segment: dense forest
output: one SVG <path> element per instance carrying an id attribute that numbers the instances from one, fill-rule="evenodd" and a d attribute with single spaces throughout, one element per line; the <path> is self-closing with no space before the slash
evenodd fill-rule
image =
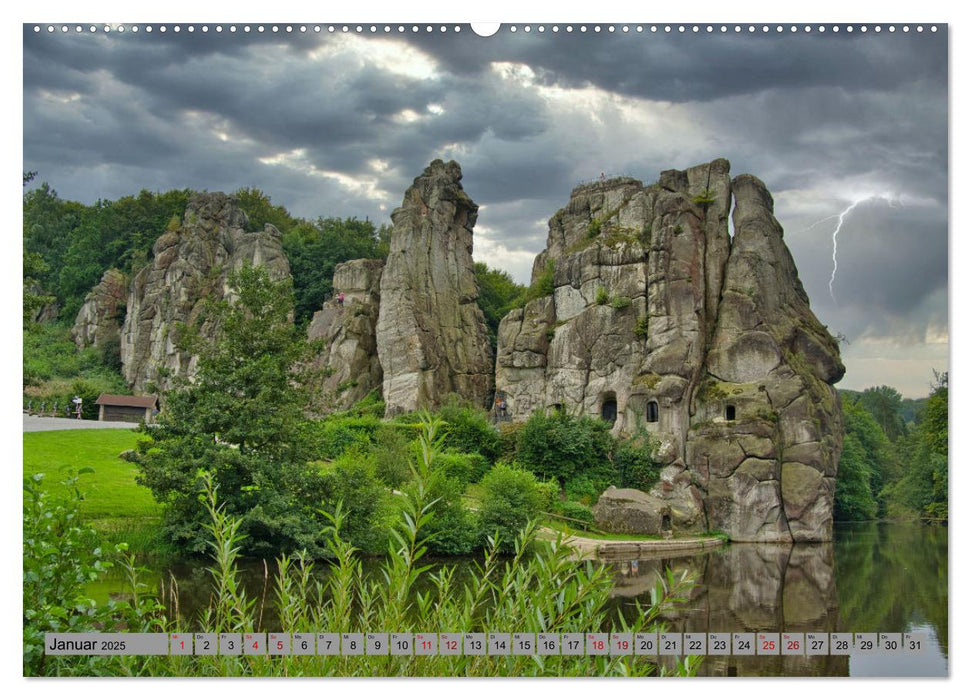
<path id="1" fill-rule="evenodd" d="M 179 223 L 191 192 L 185 189 L 159 193 L 145 191 L 113 201 L 99 200 L 90 206 L 62 199 L 46 182 L 33 187 L 34 173 L 24 175 L 23 213 L 24 401 L 35 407 L 66 409 L 71 396 L 80 395 L 91 413 L 99 392 L 125 393 L 116 347 L 77 349 L 70 337 L 70 327 L 88 292 L 111 267 L 131 275 L 150 262 L 153 243 L 160 233 Z M 844 446 L 839 468 L 835 508 L 836 520 L 913 517 L 947 520 L 948 420 L 947 373 L 936 375 L 927 399 L 905 399 L 891 386 L 872 387 L 862 392 L 841 391 L 845 428 Z M 386 258 L 391 227 L 353 218 L 318 217 L 315 221 L 295 217 L 257 188 L 242 188 L 235 193 L 253 231 L 272 223 L 280 232 L 292 273 L 293 317 L 300 332 L 333 291 L 331 282 L 335 265 L 355 258 Z M 479 301 L 494 344 L 500 319 L 511 309 L 542 292 L 550 282 L 542 274 L 531 290 L 515 283 L 507 273 L 476 262 L 475 272 L 480 291 Z M 589 435 L 572 434 L 590 454 L 612 455 L 611 475 L 618 469 L 646 469 L 649 477 L 654 464 L 636 456 L 591 430 Z M 574 476 L 538 466 L 537 475 L 570 483 L 571 502 L 587 502 L 606 476 L 580 469 Z M 541 466 L 548 455 L 529 453 L 532 438 L 527 430 L 521 458 Z M 553 422 L 543 431 L 565 430 Z M 640 478 L 632 472 L 626 482 L 635 483 Z M 566 432 L 579 429 L 571 424 Z"/>

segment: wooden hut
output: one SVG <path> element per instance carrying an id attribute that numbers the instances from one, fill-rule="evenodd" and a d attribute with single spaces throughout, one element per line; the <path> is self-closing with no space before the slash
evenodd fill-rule
<path id="1" fill-rule="evenodd" d="M 95 403 L 99 406 L 99 421 L 119 421 L 135 423 L 144 422 L 148 423 L 152 422 L 153 417 L 158 408 L 158 397 L 153 395 L 149 396 L 136 396 L 101 394 Z"/>

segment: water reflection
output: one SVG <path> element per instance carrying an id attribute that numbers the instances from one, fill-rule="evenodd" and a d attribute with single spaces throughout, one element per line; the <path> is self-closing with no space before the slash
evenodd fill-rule
<path id="1" fill-rule="evenodd" d="M 835 542 L 822 544 L 733 544 L 718 550 L 695 555 L 608 562 L 616 579 L 611 601 L 616 613 L 629 617 L 636 614 L 635 601 L 648 606 L 652 587 L 667 568 L 677 575 L 690 570 L 697 582 L 686 603 L 663 619 L 670 631 L 691 632 L 902 632 L 916 630 L 927 631 L 930 652 L 924 656 L 892 657 L 881 656 L 745 657 L 706 657 L 699 675 L 841 676 L 854 675 L 946 675 L 948 646 L 948 532 L 945 527 L 895 523 L 862 523 L 835 527 Z M 199 611 L 209 604 L 213 585 L 204 563 L 169 564 L 156 570 L 163 583 L 170 615 L 176 612 L 171 589 L 178 588 L 177 607 L 192 632 L 199 629 Z M 256 609 L 264 631 L 278 627 L 272 603 L 274 568 L 257 561 L 241 566 L 241 577 L 248 595 L 262 602 Z M 116 571 L 91 591 L 93 597 L 104 599 L 125 587 L 121 571 Z M 456 565 L 456 585 L 462 586 L 470 559 L 427 560 L 426 563 Z M 366 574 L 379 577 L 379 560 L 366 560 Z"/>
<path id="2" fill-rule="evenodd" d="M 718 551 L 698 555 L 610 562 L 615 574 L 614 606 L 626 617 L 634 614 L 634 601 L 647 605 L 651 590 L 667 568 L 678 574 L 691 570 L 698 584 L 683 607 L 663 619 L 671 631 L 690 632 L 899 632 L 928 628 L 932 650 L 926 657 L 907 659 L 908 675 L 939 675 L 947 662 L 947 529 L 916 524 L 865 523 L 837 527 L 836 542 L 813 544 L 733 544 Z M 847 656 L 793 657 L 706 657 L 700 675 L 857 676 Z M 860 672 L 882 667 L 882 675 L 894 675 L 896 668 L 889 657 L 886 664 L 856 663 Z"/>

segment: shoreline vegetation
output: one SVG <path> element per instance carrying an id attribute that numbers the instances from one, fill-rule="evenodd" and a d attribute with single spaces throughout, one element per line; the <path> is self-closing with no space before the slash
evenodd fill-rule
<path id="1" fill-rule="evenodd" d="M 427 476 L 436 452 L 434 426 L 427 426 L 419 438 L 423 457 L 414 471 L 415 480 L 404 493 L 401 517 L 392 527 L 392 541 L 380 565 L 384 584 L 365 579 L 358 549 L 340 535 L 348 513 L 339 502 L 324 533 L 329 554 L 325 562 L 313 562 L 303 553 L 278 556 L 271 590 L 250 597 L 242 588 L 239 573 L 242 519 L 226 512 L 212 474 L 204 473 L 201 498 L 206 509 L 212 598 L 199 619 L 204 629 L 214 632 L 256 630 L 266 605 L 274 605 L 283 631 L 451 630 L 474 631 L 512 629 L 530 632 L 640 631 L 660 625 L 660 616 L 684 600 L 694 581 L 687 573 L 658 582 L 650 607 L 640 609 L 633 623 L 608 614 L 606 606 L 613 583 L 607 567 L 588 562 L 578 565 L 560 537 L 550 543 L 537 540 L 537 524 L 530 521 L 514 540 L 510 557 L 500 557 L 501 539 L 489 536 L 484 557 L 461 588 L 454 584 L 455 566 L 445 566 L 433 573 L 423 559 L 428 551 L 428 529 L 436 502 L 428 490 Z M 235 657 L 52 657 L 43 655 L 43 633 L 73 631 L 182 631 L 187 627 L 177 609 L 170 618 L 162 601 L 148 592 L 133 554 L 118 544 L 113 555 L 95 545 L 98 535 L 78 520 L 78 474 L 63 485 L 72 497 L 57 503 L 41 488 L 42 476 L 25 479 L 24 675 L 249 676 L 571 676 L 694 675 L 701 660 L 689 656 L 676 660 L 670 668 L 635 657 L 305 657 L 274 659 Z M 117 557 L 128 585 L 124 597 L 99 606 L 85 597 L 84 585 L 106 571 Z M 328 566 L 331 572 L 325 584 L 312 576 L 315 566 Z"/>

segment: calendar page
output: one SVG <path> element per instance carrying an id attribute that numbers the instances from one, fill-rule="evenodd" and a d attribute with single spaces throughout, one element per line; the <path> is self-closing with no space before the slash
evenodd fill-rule
<path id="1" fill-rule="evenodd" d="M 679 677 L 870 677 L 948 677 L 948 421 L 949 27 L 947 23 L 582 22 L 432 23 L 424 22 L 23 23 L 23 676 L 28 677 Z"/>

